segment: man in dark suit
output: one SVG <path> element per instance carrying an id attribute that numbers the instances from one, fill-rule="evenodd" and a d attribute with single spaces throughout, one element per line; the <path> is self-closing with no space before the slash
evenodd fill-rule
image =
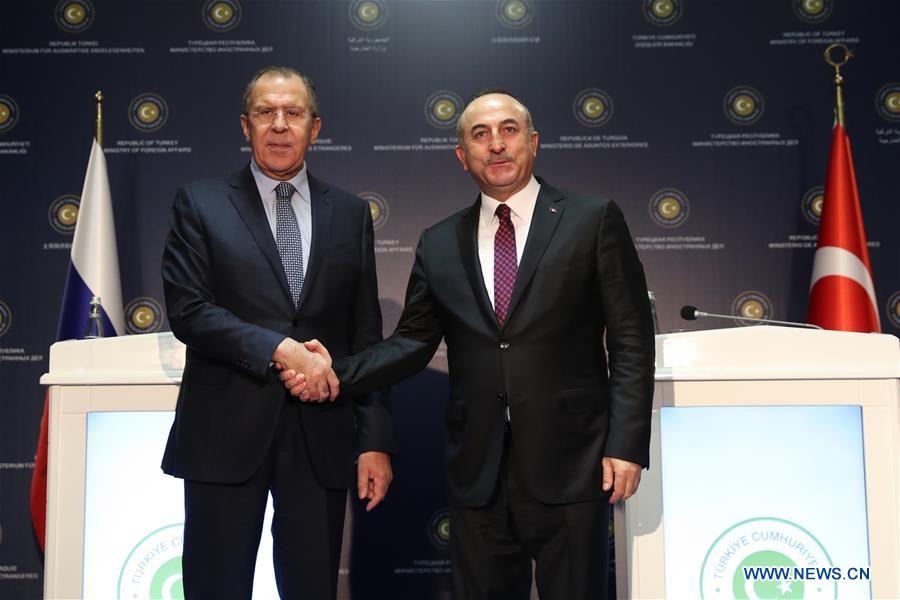
<path id="1" fill-rule="evenodd" d="M 331 361 L 310 353 L 297 341 L 317 337 L 338 357 L 361 351 L 382 339 L 374 259 L 372 219 L 366 202 L 309 175 L 304 159 L 307 148 L 316 141 L 321 125 L 312 83 L 292 68 L 269 67 L 257 73 L 246 87 L 241 125 L 252 150 L 252 162 L 234 176 L 189 184 L 176 194 L 162 265 L 168 316 L 174 334 L 187 345 L 185 367 L 173 425 L 162 464 L 164 472 L 184 479 L 185 517 L 183 568 L 186 597 L 205 599 L 249 598 L 268 493 L 274 500 L 273 541 L 276 580 L 281 598 L 328 599 L 335 598 L 347 489 L 355 479 L 369 510 L 382 500 L 390 480 L 391 420 L 385 393 L 376 391 L 323 404 L 302 404 L 285 392 L 275 367 L 306 369 L 315 374 L 327 372 Z M 354 478 L 353 465 L 358 453 L 358 469 Z"/>
<path id="2" fill-rule="evenodd" d="M 343 390 L 356 393 L 402 379 L 427 365 L 443 336 L 447 346 L 450 382 L 445 449 L 451 517 L 451 552 L 455 587 L 459 600 L 528 599 L 534 559 L 537 586 L 541 600 L 581 600 L 605 598 L 609 504 L 629 497 L 637 490 L 641 469 L 648 465 L 654 365 L 654 336 L 644 274 L 620 209 L 609 200 L 563 191 L 532 175 L 539 140 L 526 107 L 506 93 L 486 93 L 470 102 L 461 116 L 456 155 L 482 191 L 474 205 L 425 230 L 419 242 L 401 319 L 392 337 L 359 354 L 334 363 Z M 319 388 L 321 376 L 306 377 L 287 370 L 281 376 L 294 395 L 306 396 L 305 385 Z M 310 343 L 307 348 L 321 352 L 320 344 Z"/>

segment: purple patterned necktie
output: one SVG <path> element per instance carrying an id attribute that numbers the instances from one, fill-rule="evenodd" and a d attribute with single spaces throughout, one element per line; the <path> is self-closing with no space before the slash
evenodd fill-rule
<path id="1" fill-rule="evenodd" d="M 496 213 L 499 219 L 499 226 L 495 236 L 494 245 L 494 308 L 499 323 L 502 327 L 506 321 L 510 300 L 516 279 L 517 269 L 517 261 L 515 231 L 510 216 L 510 208 L 506 205 L 501 203 L 496 209 Z"/>

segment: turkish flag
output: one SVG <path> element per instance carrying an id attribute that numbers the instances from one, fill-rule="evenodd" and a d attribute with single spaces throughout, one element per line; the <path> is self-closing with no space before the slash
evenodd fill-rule
<path id="1" fill-rule="evenodd" d="M 834 128 L 820 225 L 811 281 L 807 320 L 826 329 L 861 332 L 880 332 L 880 323 L 858 192 L 848 136 L 841 125 L 835 124 Z"/>

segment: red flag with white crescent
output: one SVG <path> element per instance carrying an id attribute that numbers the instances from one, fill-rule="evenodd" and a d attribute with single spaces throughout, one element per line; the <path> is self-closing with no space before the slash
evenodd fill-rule
<path id="1" fill-rule="evenodd" d="M 881 332 L 876 297 L 850 147 L 849 139 L 842 125 L 835 124 L 833 133 L 821 219 L 811 281 L 807 320 L 826 329 L 861 332 Z"/>

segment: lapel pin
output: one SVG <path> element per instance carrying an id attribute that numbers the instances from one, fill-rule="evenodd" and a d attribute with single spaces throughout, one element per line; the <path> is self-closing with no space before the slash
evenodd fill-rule
<path id="1" fill-rule="evenodd" d="M 549 212 L 556 214 L 558 211 L 556 207 L 549 207 Z"/>

